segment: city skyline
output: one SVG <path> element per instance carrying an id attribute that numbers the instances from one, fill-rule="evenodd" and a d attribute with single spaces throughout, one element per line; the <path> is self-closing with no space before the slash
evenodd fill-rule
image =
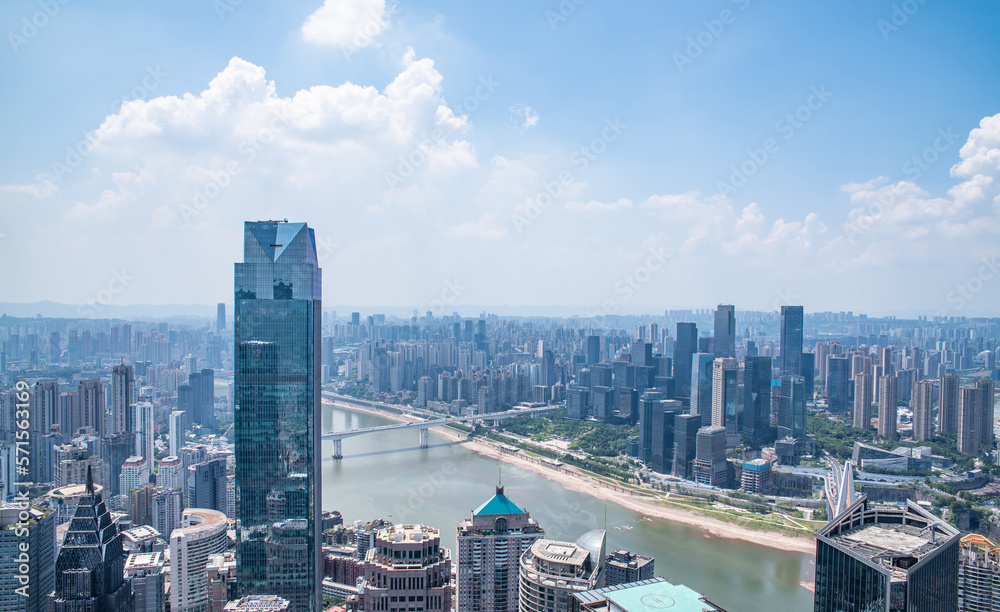
<path id="1" fill-rule="evenodd" d="M 791 303 L 824 309 L 970 316 L 988 313 L 1000 294 L 996 206 L 1000 128 L 996 84 L 980 75 L 996 73 L 998 43 L 987 29 L 996 9 L 960 10 L 919 2 L 909 13 L 889 1 L 844 10 L 737 1 L 609 8 L 591 3 L 507 4 L 504 11 L 451 3 L 432 8 L 365 0 L 249 5 L 221 2 L 168 8 L 65 5 L 29 28 L 39 4 L 12 1 L 0 13 L 10 47 L 3 60 L 12 87 L 55 99 L 69 86 L 79 103 L 55 113 L 29 96 L 4 99 L 5 132 L 20 146 L 5 147 L 0 182 L 0 254 L 34 254 L 0 279 L 18 283 L 18 302 L 142 304 L 215 303 L 225 300 L 226 254 L 238 247 L 237 220 L 287 218 L 307 221 L 317 229 L 318 257 L 341 272 L 324 299 L 333 306 L 349 290 L 366 304 L 450 311 L 477 304 L 572 307 L 580 314 L 650 311 L 725 303 L 760 311 Z M 70 63 L 48 60 L 85 35 L 88 43 Z M 44 270 L 60 270 L 58 287 L 41 281 Z M 85 83 L 75 62 L 87 62 Z"/>

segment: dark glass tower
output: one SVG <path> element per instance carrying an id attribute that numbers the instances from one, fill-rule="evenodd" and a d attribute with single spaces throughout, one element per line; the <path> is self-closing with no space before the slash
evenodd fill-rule
<path id="1" fill-rule="evenodd" d="M 676 397 L 683 400 L 687 400 L 691 397 L 692 357 L 697 351 L 697 328 L 695 323 L 679 322 L 676 326 L 676 337 L 673 356 L 673 371 L 676 382 Z"/>
<path id="2" fill-rule="evenodd" d="M 303 223 L 268 221 L 245 223 L 244 262 L 235 264 L 235 482 L 237 501 L 237 557 L 241 595 L 274 594 L 290 600 L 290 609 L 299 612 L 321 609 L 321 565 L 320 419 L 321 279 L 313 230 Z"/>
<path id="3" fill-rule="evenodd" d="M 753 448 L 759 448 L 771 442 L 770 413 L 771 373 L 771 358 L 766 356 L 748 356 L 745 361 L 743 393 L 744 414 L 743 419 L 743 443 Z"/>
<path id="4" fill-rule="evenodd" d="M 789 375 L 802 376 L 802 368 L 804 310 L 802 306 L 781 306 L 780 335 L 780 348 L 781 370 Z"/>
<path id="5" fill-rule="evenodd" d="M 124 579 L 125 554 L 123 550 L 121 536 L 99 493 L 95 494 L 91 472 L 88 468 L 85 493 L 80 500 L 66 532 L 55 566 L 55 589 L 49 597 L 49 611 L 54 612 L 133 612 L 134 606 L 131 584 Z"/>

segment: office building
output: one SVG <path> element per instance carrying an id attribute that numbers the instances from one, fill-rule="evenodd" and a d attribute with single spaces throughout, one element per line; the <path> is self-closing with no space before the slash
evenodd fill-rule
<path id="1" fill-rule="evenodd" d="M 654 578 L 654 561 L 652 557 L 634 554 L 626 550 L 617 550 L 607 556 L 605 563 L 605 586 L 611 586 L 631 583 Z"/>
<path id="2" fill-rule="evenodd" d="M 781 377 L 778 417 L 778 439 L 790 438 L 800 440 L 806 438 L 806 399 L 804 379 L 800 376 L 786 376 Z"/>
<path id="3" fill-rule="evenodd" d="M 981 436 L 978 430 L 981 426 L 980 402 L 981 396 L 979 391 L 973 387 L 959 387 L 957 448 L 959 452 L 970 455 L 975 455 L 979 453 Z"/>
<path id="4" fill-rule="evenodd" d="M 188 468 L 187 483 L 187 506 L 193 508 L 205 508 L 219 511 L 225 514 L 227 510 L 227 486 L 226 459 L 221 457 L 187 467 Z"/>
<path id="5" fill-rule="evenodd" d="M 145 525 L 149 526 L 153 525 L 153 510 L 152 503 L 153 497 L 157 489 L 153 484 L 147 483 L 137 488 L 130 490 L 128 494 L 128 509 L 129 517 L 133 526 L 138 526 Z"/>
<path id="6" fill-rule="evenodd" d="M 724 488 L 728 486 L 728 464 L 726 458 L 726 428 L 718 426 L 701 427 L 697 434 L 696 455 L 692 469 L 692 479 L 699 483 Z"/>
<path id="7" fill-rule="evenodd" d="M 544 532 L 526 511 L 505 496 L 503 486 L 498 486 L 495 495 L 472 512 L 471 518 L 459 524 L 457 539 L 457 601 L 458 609 L 473 612 L 516 612 L 518 607 L 518 560 L 531 544 L 544 536 Z"/>
<path id="8" fill-rule="evenodd" d="M 693 355 L 697 352 L 697 328 L 695 323 L 679 322 L 676 326 L 676 332 L 677 338 L 674 344 L 673 359 L 674 377 L 677 382 L 676 397 L 683 400 L 691 398 L 692 362 Z"/>
<path id="9" fill-rule="evenodd" d="M 94 379 L 84 379 L 79 382 L 76 399 L 79 418 L 77 424 L 79 428 L 90 427 L 100 438 L 105 436 L 105 425 L 106 397 L 104 387 L 99 377 Z"/>
<path id="10" fill-rule="evenodd" d="M 835 357 L 831 356 L 828 360 L 827 377 L 827 402 L 829 412 L 837 414 L 845 414 L 848 410 L 850 370 L 851 360 L 845 357 Z"/>
<path id="11" fill-rule="evenodd" d="M 56 514 L 50 510 L 31 506 L 23 500 L 13 503 L 0 501 L 0 611 L 47 612 L 48 596 L 54 587 L 55 541 Z M 23 552 L 30 562 L 23 566 L 19 559 Z M 27 520 L 22 520 L 21 512 L 27 513 Z"/>
<path id="12" fill-rule="evenodd" d="M 235 489 L 238 500 L 236 560 L 240 568 L 241 594 L 275 594 L 289 600 L 293 612 L 316 611 L 321 606 L 321 502 L 320 453 L 321 418 L 319 385 L 321 374 L 321 274 L 317 260 L 314 232 L 303 223 L 267 222 L 246 222 L 244 237 L 244 262 L 235 264 L 235 357 L 234 380 L 236 411 L 234 428 L 235 442 Z M 279 563 L 284 568 L 279 574 L 270 569 Z"/>
<path id="13" fill-rule="evenodd" d="M 711 425 L 712 419 L 712 401 L 714 358 L 710 353 L 699 352 L 694 354 L 691 361 L 690 408 L 690 414 L 697 414 L 701 416 L 703 426 Z"/>
<path id="14" fill-rule="evenodd" d="M 957 434 L 958 430 L 959 391 L 960 383 L 959 376 L 952 374 L 943 374 L 939 380 L 939 397 L 938 430 L 943 433 L 950 433 Z"/>
<path id="15" fill-rule="evenodd" d="M 780 313 L 780 332 L 779 345 L 781 364 L 781 371 L 789 375 L 802 376 L 802 364 L 804 317 L 804 310 L 802 306 L 781 306 Z"/>
<path id="16" fill-rule="evenodd" d="M 441 546 L 439 530 L 421 525 L 391 525 L 377 533 L 374 547 L 368 550 L 365 557 L 365 574 L 358 587 L 364 589 L 361 597 L 362 608 L 366 611 L 419 608 L 426 612 L 451 612 L 451 565 L 450 550 Z"/>
<path id="17" fill-rule="evenodd" d="M 934 385 L 932 381 L 924 380 L 916 383 L 913 394 L 911 404 L 913 412 L 913 440 L 918 441 L 926 441 L 934 436 L 933 425 L 933 401 Z"/>
<path id="18" fill-rule="evenodd" d="M 714 358 L 736 358 L 735 345 L 736 330 L 735 315 L 735 305 L 723 305 L 719 304 L 715 312 L 714 319 Z"/>
<path id="19" fill-rule="evenodd" d="M 573 593 L 588 591 L 603 586 L 606 552 L 606 531 L 595 530 L 586 533 L 573 543 L 543 539 L 536 541 L 520 559 L 519 612 L 563 612 L 569 609 Z"/>
<path id="20" fill-rule="evenodd" d="M 771 357 L 762 356 L 747 356 L 745 362 L 743 380 L 743 443 L 747 446 L 753 448 L 760 448 L 772 441 L 770 421 Z"/>
<path id="21" fill-rule="evenodd" d="M 600 337 L 596 335 L 588 335 L 586 339 L 586 356 L 588 365 L 597 364 L 601 361 L 600 341 Z"/>
<path id="22" fill-rule="evenodd" d="M 227 324 L 226 323 L 226 310 L 225 303 L 218 303 L 217 309 L 216 332 L 221 334 L 225 332 Z"/>
<path id="23" fill-rule="evenodd" d="M 713 363 L 711 425 L 725 427 L 727 431 L 727 447 L 734 447 L 739 446 L 738 411 L 738 378 L 739 374 L 738 361 L 733 358 L 716 358 Z"/>
<path id="24" fill-rule="evenodd" d="M 910 500 L 904 504 L 876 504 L 862 497 L 819 531 L 817 537 L 814 612 L 839 612 L 850 610 L 877 612 L 914 611 L 954 611 L 958 600 L 959 531 Z"/>
<path id="25" fill-rule="evenodd" d="M 182 513 L 180 525 L 170 533 L 170 557 L 171 561 L 170 580 L 170 612 L 187 612 L 191 611 L 204 612 L 208 606 L 207 564 L 210 555 L 224 553 L 228 544 L 226 516 L 221 512 L 209 509 L 189 508 Z"/>
<path id="26" fill-rule="evenodd" d="M 136 392 L 134 372 L 132 366 L 122 364 L 113 367 L 111 377 L 111 401 L 110 405 L 111 427 L 110 433 L 115 434 L 135 431 L 135 425 L 132 419 L 132 407 L 136 402 Z"/>
<path id="27" fill-rule="evenodd" d="M 958 594 L 958 612 L 994 612 L 1000 609 L 1000 549 L 990 540 L 978 534 L 968 534 L 961 539 L 959 545 Z"/>
<path id="28" fill-rule="evenodd" d="M 763 495 L 769 494 L 771 490 L 771 462 L 765 459 L 759 458 L 743 462 L 741 482 L 741 487 L 745 492 L 754 494 Z"/>
<path id="29" fill-rule="evenodd" d="M 573 612 L 652 612 L 656 610 L 667 609 L 678 612 L 727 612 L 722 608 L 717 606 L 695 591 L 683 585 L 675 585 L 660 577 L 611 586 L 573 594 L 568 611 Z"/>
<path id="30" fill-rule="evenodd" d="M 129 554 L 125 563 L 125 577 L 131 583 L 134 599 L 134 612 L 165 612 L 165 588 L 166 566 L 162 551 Z"/>
<path id="31" fill-rule="evenodd" d="M 677 477 L 690 480 L 692 476 L 693 463 L 696 458 L 697 438 L 698 431 L 701 427 L 701 419 L 700 415 L 681 414 L 674 417 L 674 448 L 672 474 Z"/>
<path id="32" fill-rule="evenodd" d="M 675 419 L 682 414 L 682 403 L 678 400 L 668 400 L 661 399 L 648 402 L 652 407 L 650 415 L 652 419 L 652 445 L 648 467 L 655 472 L 665 474 L 672 474 L 673 468 L 675 437 Z"/>
<path id="33" fill-rule="evenodd" d="M 55 582 L 54 589 L 49 596 L 48 607 L 49 612 L 132 612 L 134 608 L 133 596 L 130 584 L 124 577 L 125 555 L 123 551 L 122 537 L 100 494 L 95 492 L 92 477 L 88 475 L 84 494 L 80 499 L 65 534 L 55 564 Z"/>
<path id="34" fill-rule="evenodd" d="M 860 429 L 871 429 L 871 412 L 874 399 L 874 375 L 860 372 L 854 375 L 855 386 L 853 427 Z"/>

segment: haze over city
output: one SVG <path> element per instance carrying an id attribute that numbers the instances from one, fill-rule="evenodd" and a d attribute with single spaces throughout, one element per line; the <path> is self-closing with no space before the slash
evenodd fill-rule
<path id="1" fill-rule="evenodd" d="M 0 61 L 8 90 L 31 93 L 0 99 L 5 145 L 0 153 L 0 253 L 19 262 L 0 271 L 6 301 L 86 304 L 122 273 L 131 279 L 114 296 L 114 304 L 212 304 L 225 298 L 243 219 L 306 219 L 316 230 L 321 264 L 329 271 L 323 299 L 328 305 L 414 307 L 423 312 L 454 283 L 463 287 L 442 312 L 483 305 L 554 306 L 557 314 L 601 312 L 610 299 L 617 312 L 645 312 L 737 302 L 745 309 L 773 310 L 782 303 L 805 303 L 810 310 L 962 316 L 988 314 L 998 298 L 998 110 L 996 6 L 964 11 L 943 3 L 855 3 L 833 7 L 745 0 L 613 5 L 590 2 L 435 3 L 434 7 L 376 0 L 246 3 L 223 0 L 163 5 L 55 3 L 50 16 L 34 2 L 8 2 L 0 13 L 9 44 Z M 642 271 L 655 253 L 657 270 Z"/>

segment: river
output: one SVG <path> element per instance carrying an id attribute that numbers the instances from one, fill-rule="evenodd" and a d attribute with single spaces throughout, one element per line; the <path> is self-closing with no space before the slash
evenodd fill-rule
<path id="1" fill-rule="evenodd" d="M 694 589 L 729 612 L 804 612 L 812 609 L 812 594 L 799 583 L 813 581 L 813 556 L 778 550 L 741 541 L 718 538 L 691 526 L 659 519 L 643 519 L 643 515 L 564 488 L 538 475 L 480 455 L 431 432 L 429 449 L 418 449 L 417 430 L 396 430 L 348 438 L 343 443 L 343 460 L 331 460 L 332 442 L 323 443 L 323 509 L 341 511 L 346 523 L 382 517 L 397 523 L 422 523 L 441 530 L 442 544 L 451 549 L 455 564 L 456 525 L 493 494 L 499 477 L 509 498 L 529 512 L 550 538 L 572 541 L 588 530 L 607 527 L 609 552 L 618 548 L 655 557 L 655 574 Z M 339 431 L 393 423 L 384 417 L 323 404 L 323 431 Z"/>

